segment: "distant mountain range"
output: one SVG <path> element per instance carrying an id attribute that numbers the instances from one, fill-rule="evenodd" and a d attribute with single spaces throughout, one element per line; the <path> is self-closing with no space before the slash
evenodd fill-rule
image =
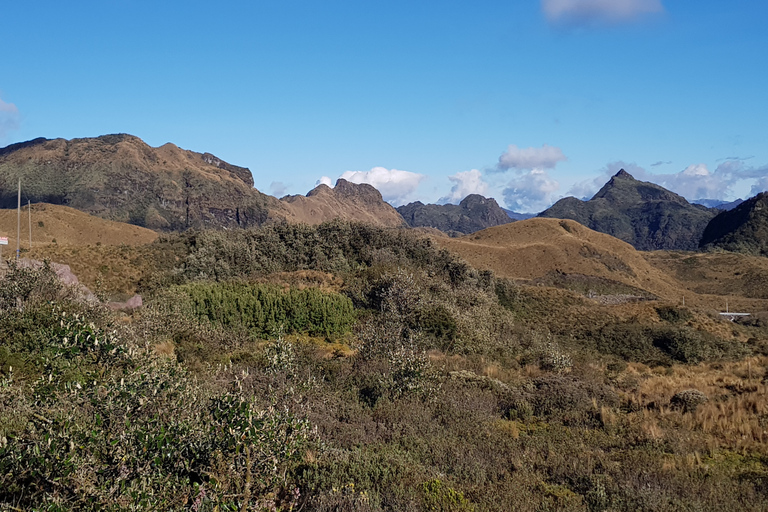
<path id="1" fill-rule="evenodd" d="M 470 194 L 457 205 L 451 204 L 424 204 L 419 201 L 398 207 L 397 210 L 408 225 L 412 227 L 432 227 L 449 234 L 466 234 L 490 227 L 512 222 L 513 218 L 492 199 L 475 194 Z"/>
<path id="2" fill-rule="evenodd" d="M 90 138 L 49 140 L 41 138 L 0 148 L 0 209 L 16 206 L 16 186 L 18 179 L 22 178 L 24 199 L 69 206 L 96 216 L 158 230 L 178 230 L 193 227 L 246 227 L 271 222 L 319 223 L 337 218 L 362 221 L 389 227 L 409 225 L 435 227 L 446 232 L 467 233 L 513 220 L 494 200 L 475 195 L 468 196 L 458 205 L 424 205 L 418 202 L 401 208 L 404 216 L 383 200 L 378 190 L 367 184 L 356 184 L 340 179 L 333 188 L 321 184 L 306 195 L 291 195 L 278 199 L 255 189 L 252 175 L 248 169 L 230 164 L 210 154 L 183 150 L 170 143 L 154 149 L 133 135 L 117 134 Z"/>
<path id="3" fill-rule="evenodd" d="M 656 184 L 637 180 L 622 169 L 606 183 L 588 202 L 572 197 L 562 199 L 538 216 L 574 220 L 594 230 L 611 235 L 629 243 L 639 250 L 696 250 L 704 230 L 709 222 L 720 210 L 690 203 L 682 197 Z"/>
<path id="4" fill-rule="evenodd" d="M 710 208 L 714 208 L 727 211 L 732 209 L 744 202 L 744 200 L 740 198 L 730 202 L 716 199 L 700 199 L 692 201 L 692 203 L 699 204 Z"/>
<path id="5" fill-rule="evenodd" d="M 22 178 L 24 199 L 68 206 L 100 217 L 158 230 L 179 230 L 194 227 L 247 227 L 273 222 L 283 222 L 315 224 L 337 218 L 362 221 L 388 227 L 410 226 L 434 228 L 453 235 L 465 234 L 531 217 L 501 208 L 494 199 L 472 194 L 457 204 L 424 204 L 418 201 L 395 209 L 370 185 L 338 180 L 334 189 L 322 184 L 305 195 L 292 195 L 278 199 L 256 190 L 249 169 L 227 163 L 211 154 L 183 150 L 170 143 L 154 149 L 133 135 L 118 134 L 70 140 L 41 138 L 0 148 L 0 208 L 16 207 L 17 181 Z M 594 230 L 624 240 L 640 250 L 672 250 L 721 249 L 768 255 L 768 199 L 766 192 L 744 202 L 740 200 L 728 203 L 712 200 L 700 200 L 694 204 L 658 185 L 637 180 L 622 169 L 607 182 L 596 195 L 586 202 L 572 197 L 562 199 L 538 216 L 574 220 Z"/>

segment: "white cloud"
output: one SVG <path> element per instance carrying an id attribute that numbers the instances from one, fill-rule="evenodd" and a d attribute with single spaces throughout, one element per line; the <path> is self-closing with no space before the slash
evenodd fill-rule
<path id="1" fill-rule="evenodd" d="M 0 99 L 0 138 L 4 138 L 11 131 L 18 129 L 20 122 L 20 115 L 16 106 L 11 103 L 7 103 Z"/>
<path id="2" fill-rule="evenodd" d="M 510 181 L 503 192 L 505 203 L 509 209 L 518 212 L 528 212 L 533 213 L 541 211 L 549 206 L 553 203 L 553 195 L 559 188 L 559 183 L 548 175 L 546 171 L 542 169 L 534 169 Z"/>
<path id="3" fill-rule="evenodd" d="M 725 176 L 710 172 L 704 163 L 690 165 L 683 170 L 675 174 L 654 176 L 654 181 L 659 184 L 691 200 L 704 199 L 724 199 L 731 186 Z"/>
<path id="4" fill-rule="evenodd" d="M 418 187 L 420 183 L 426 176 L 412 172 L 394 169 L 387 169 L 383 167 L 375 167 L 368 171 L 348 171 L 342 174 L 341 178 L 356 184 L 367 183 L 375 187 L 381 193 L 384 200 L 393 204 L 398 205 L 403 204 L 408 198 Z"/>
<path id="5" fill-rule="evenodd" d="M 451 203 L 456 204 L 470 194 L 479 194 L 487 197 L 489 186 L 483 179 L 480 171 L 476 169 L 471 170 L 457 173 L 448 177 L 449 180 L 454 183 L 448 195 L 443 197 L 438 200 L 439 204 Z"/>
<path id="6" fill-rule="evenodd" d="M 547 20 L 554 24 L 576 26 L 586 26 L 627 23 L 633 22 L 646 16 L 664 12 L 664 8 L 660 0 L 542 0 L 541 5 Z"/>
<path id="7" fill-rule="evenodd" d="M 273 181 L 270 185 L 270 194 L 277 197 L 281 197 L 285 195 L 287 191 L 287 187 L 284 182 Z"/>
<path id="8" fill-rule="evenodd" d="M 638 180 L 652 182 L 664 187 L 684 197 L 689 201 L 701 199 L 716 199 L 725 200 L 734 184 L 740 180 L 751 177 L 752 169 L 745 169 L 740 162 L 730 161 L 720 164 L 714 172 L 709 170 L 705 163 L 692 164 L 677 173 L 661 174 L 652 174 L 636 164 L 618 161 L 609 163 L 601 170 L 596 178 L 578 183 L 569 189 L 568 194 L 583 199 L 589 199 L 614 175 L 621 169 L 625 170 Z"/>
<path id="9" fill-rule="evenodd" d="M 765 191 L 768 191 L 768 176 L 765 176 L 759 179 L 758 179 L 756 183 L 752 186 L 751 191 L 751 197 Z"/>
<path id="10" fill-rule="evenodd" d="M 546 145 L 546 143 L 539 148 L 534 147 L 520 148 L 513 144 L 508 146 L 507 150 L 500 156 L 496 169 L 499 171 L 506 171 L 510 169 L 522 170 L 543 169 L 550 169 L 555 167 L 558 162 L 566 160 L 565 156 L 560 148 Z"/>
<path id="11" fill-rule="evenodd" d="M 323 176 L 318 180 L 316 182 L 316 186 L 318 186 L 322 184 L 326 185 L 329 187 L 333 188 L 334 184 L 331 178 L 327 176 Z"/>

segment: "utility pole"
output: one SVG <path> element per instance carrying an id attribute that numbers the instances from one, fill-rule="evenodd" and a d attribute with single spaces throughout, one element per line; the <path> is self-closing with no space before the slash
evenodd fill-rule
<path id="1" fill-rule="evenodd" d="M 20 217 L 21 195 L 21 184 L 20 186 L 21 181 L 19 176 L 18 185 L 18 191 L 17 214 L 17 239 L 16 260 L 20 259 Z"/>
<path id="2" fill-rule="evenodd" d="M 32 235 L 31 228 L 32 230 L 31 215 L 31 202 L 28 198 L 28 208 L 29 228 L 29 246 L 30 252 L 32 249 Z"/>

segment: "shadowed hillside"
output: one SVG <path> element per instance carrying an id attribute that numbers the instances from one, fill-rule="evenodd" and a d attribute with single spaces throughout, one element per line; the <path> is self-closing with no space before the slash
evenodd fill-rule
<path id="1" fill-rule="evenodd" d="M 720 213 L 709 223 L 704 231 L 700 244 L 701 248 L 708 249 L 721 249 L 759 256 L 768 256 L 768 192 L 763 192 L 739 205 L 731 210 Z"/>

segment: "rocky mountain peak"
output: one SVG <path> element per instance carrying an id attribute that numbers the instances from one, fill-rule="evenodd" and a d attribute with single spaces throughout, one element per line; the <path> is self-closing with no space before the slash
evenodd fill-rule
<path id="1" fill-rule="evenodd" d="M 507 223 L 513 221 L 493 198 L 489 198 L 476 194 L 471 194 L 464 198 L 458 205 L 452 204 L 424 204 L 418 201 L 397 208 L 397 210 L 411 227 L 428 227 L 438 229 L 449 234 L 466 234 L 490 227 Z"/>
<path id="2" fill-rule="evenodd" d="M 339 177 L 334 188 L 334 193 L 342 197 L 355 197 L 361 199 L 365 198 L 372 201 L 379 202 L 383 201 L 382 195 L 376 188 L 369 184 L 364 183 L 360 184 L 356 184 Z"/>
<path id="3" fill-rule="evenodd" d="M 656 184 L 638 180 L 622 169 L 615 175 L 587 202 L 572 197 L 562 199 L 538 216 L 574 220 L 594 230 L 614 236 L 631 244 L 638 250 L 695 250 L 707 224 L 717 212 L 699 205 L 692 205 L 684 198 Z"/>

